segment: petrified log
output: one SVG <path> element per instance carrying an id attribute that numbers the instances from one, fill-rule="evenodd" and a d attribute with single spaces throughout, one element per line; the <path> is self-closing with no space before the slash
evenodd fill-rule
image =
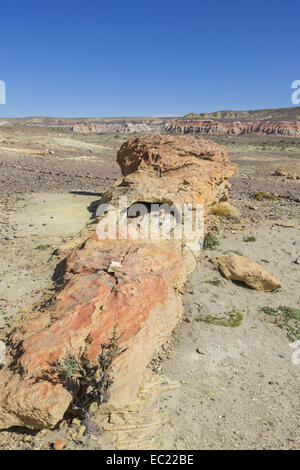
<path id="1" fill-rule="evenodd" d="M 119 239 L 98 239 L 95 226 L 86 232 L 85 242 L 73 250 L 65 261 L 63 281 L 57 293 L 44 305 L 34 310 L 11 334 L 9 338 L 6 365 L 0 372 L 0 428 L 20 425 L 39 429 L 52 426 L 62 419 L 72 400 L 72 395 L 61 383 L 48 380 L 46 372 L 50 373 L 53 363 L 69 354 L 80 357 L 84 354 L 91 362 L 100 354 L 102 344 L 107 343 L 116 324 L 122 335 L 119 346 L 127 350 L 116 359 L 114 366 L 114 380 L 110 395 L 110 403 L 116 407 L 122 407 L 133 401 L 137 393 L 147 364 L 153 355 L 174 328 L 182 313 L 181 297 L 187 275 L 195 266 L 195 252 L 183 251 L 183 241 L 179 239 L 154 240 L 150 239 Z M 135 202 L 185 203 L 210 205 L 225 197 L 229 177 L 236 172 L 236 167 L 228 161 L 225 149 L 209 141 L 197 140 L 192 137 L 181 137 L 171 138 L 155 134 L 134 140 L 122 147 L 118 155 L 118 161 L 128 175 L 105 193 L 101 199 L 101 203 L 117 204 L 119 196 L 127 197 L 129 207 Z M 147 150 L 156 147 L 156 165 L 149 164 Z M 132 162 L 142 146 L 144 153 L 138 156 L 138 165 L 126 164 L 127 159 Z"/>

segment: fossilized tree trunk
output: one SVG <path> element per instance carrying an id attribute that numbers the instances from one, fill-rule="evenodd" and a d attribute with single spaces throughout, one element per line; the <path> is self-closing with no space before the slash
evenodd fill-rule
<path id="1" fill-rule="evenodd" d="M 116 407 L 127 405 L 135 398 L 146 366 L 155 352 L 174 328 L 182 313 L 181 297 L 188 272 L 194 269 L 199 249 L 192 252 L 183 248 L 183 240 L 121 239 L 99 240 L 94 227 L 87 232 L 85 242 L 73 250 L 65 261 L 65 269 L 63 283 L 58 292 L 47 304 L 34 310 L 18 328 L 10 335 L 8 357 L 5 367 L 0 372 L 0 429 L 15 425 L 21 425 L 38 429 L 55 425 L 64 415 L 71 402 L 71 394 L 59 383 L 53 383 L 46 379 L 42 371 L 51 370 L 51 364 L 70 353 L 78 356 L 85 354 L 92 362 L 100 352 L 102 344 L 107 342 L 115 325 L 118 324 L 118 331 L 123 334 L 119 344 L 127 350 L 115 361 L 114 382 L 111 390 L 110 403 Z M 203 205 L 207 206 L 226 198 L 229 177 L 236 172 L 236 166 L 229 162 L 224 148 L 207 140 L 184 136 L 176 137 L 153 134 L 131 140 L 122 146 L 118 154 L 118 160 L 125 177 L 103 195 L 100 202 L 117 205 L 119 196 L 127 197 L 129 208 L 134 202 Z M 119 263 L 122 268 L 115 272 L 108 269 L 112 261 Z"/>

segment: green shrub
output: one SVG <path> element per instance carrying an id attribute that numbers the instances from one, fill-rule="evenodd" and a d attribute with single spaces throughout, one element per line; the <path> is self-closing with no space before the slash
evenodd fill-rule
<path id="1" fill-rule="evenodd" d="M 257 240 L 255 236 L 247 236 L 244 238 L 244 242 L 255 242 Z"/>
<path id="2" fill-rule="evenodd" d="M 268 307 L 270 306 L 264 306 L 261 310 L 265 313 L 273 317 L 274 323 L 280 327 L 285 329 L 287 332 L 288 338 L 292 341 L 300 340 L 300 309 L 284 306 L 280 306 L 276 308 Z"/>
<path id="3" fill-rule="evenodd" d="M 220 243 L 217 237 L 211 233 L 210 232 L 206 234 L 204 238 L 203 247 L 204 250 L 212 250 L 216 248 Z"/>

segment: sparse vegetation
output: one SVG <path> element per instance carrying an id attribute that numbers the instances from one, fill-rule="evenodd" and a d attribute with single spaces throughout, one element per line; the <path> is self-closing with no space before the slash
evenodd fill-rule
<path id="1" fill-rule="evenodd" d="M 215 235 L 210 232 L 208 232 L 205 236 L 204 238 L 203 247 L 204 250 L 212 250 L 216 248 L 220 243 L 218 239 Z"/>
<path id="2" fill-rule="evenodd" d="M 219 279 L 211 279 L 213 280 L 209 280 L 208 283 L 215 286 L 219 286 L 222 285 L 222 281 Z"/>
<path id="3" fill-rule="evenodd" d="M 209 211 L 209 214 L 216 215 L 221 217 L 225 217 L 229 218 L 238 219 L 240 214 L 238 210 L 233 206 L 227 202 L 222 202 L 212 206 Z"/>
<path id="4" fill-rule="evenodd" d="M 110 388 L 113 383 L 112 370 L 113 361 L 126 350 L 119 347 L 119 341 L 122 335 L 117 335 L 117 326 L 116 324 L 108 343 L 101 345 L 102 351 L 93 362 L 89 361 L 85 355 L 79 357 L 73 354 L 69 354 L 53 364 L 51 370 L 45 372 L 47 379 L 53 382 L 61 383 L 72 395 L 72 400 L 69 411 L 73 414 L 77 415 L 85 421 L 90 419 L 90 406 L 94 403 L 100 404 L 108 402 Z"/>
<path id="5" fill-rule="evenodd" d="M 200 321 L 203 321 L 207 323 L 217 325 L 219 326 L 232 327 L 234 328 L 240 326 L 243 320 L 243 315 L 240 311 L 236 310 L 232 310 L 234 311 L 227 313 L 225 317 L 220 318 L 211 316 L 207 316 L 199 318 Z"/>
<path id="6" fill-rule="evenodd" d="M 276 308 L 265 306 L 261 310 L 268 315 L 272 316 L 275 324 L 282 328 L 284 328 L 287 332 L 288 338 L 292 341 L 300 340 L 300 309 L 284 306 L 280 306 Z"/>
<path id="7" fill-rule="evenodd" d="M 257 240 L 255 236 L 245 236 L 243 240 L 245 242 L 255 242 Z"/>
<path id="8" fill-rule="evenodd" d="M 37 246 L 36 249 L 42 250 L 46 250 L 46 249 L 50 248 L 50 245 L 48 244 L 41 244 Z"/>
<path id="9" fill-rule="evenodd" d="M 276 314 L 277 310 L 278 309 L 271 308 L 273 307 L 266 306 L 262 308 L 262 311 L 267 314 L 270 315 Z"/>
<path id="10" fill-rule="evenodd" d="M 243 256 L 243 253 L 241 251 L 237 250 L 229 250 L 225 252 L 226 254 L 229 253 L 233 253 L 238 255 Z"/>
<path id="11" fill-rule="evenodd" d="M 263 191 L 259 191 L 252 194 L 251 193 L 251 197 L 255 199 L 260 201 L 263 200 L 274 200 L 278 199 L 277 196 L 276 196 L 272 193 L 267 192 Z"/>

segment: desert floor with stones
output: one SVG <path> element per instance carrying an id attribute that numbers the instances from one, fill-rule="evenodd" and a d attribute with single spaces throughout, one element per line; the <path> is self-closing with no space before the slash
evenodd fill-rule
<path id="1" fill-rule="evenodd" d="M 213 215 L 208 217 L 206 227 L 220 242 L 211 250 L 204 250 L 195 272 L 190 275 L 184 302 L 185 312 L 181 322 L 148 367 L 144 382 L 136 401 L 121 413 L 107 414 L 104 405 L 95 416 L 104 429 L 102 436 L 86 436 L 79 420 L 62 421 L 55 429 L 36 432 L 21 428 L 0 432 L 1 449 L 51 449 L 56 441 L 63 440 L 67 449 L 208 449 L 299 449 L 299 390 L 300 364 L 293 364 L 290 332 L 276 314 L 267 314 L 265 307 L 276 310 L 283 306 L 300 309 L 300 180 L 275 175 L 278 168 L 300 174 L 300 138 L 276 136 L 250 136 L 230 137 L 209 135 L 208 139 L 226 146 L 231 160 L 238 165 L 239 173 L 231 179 L 229 202 L 240 211 L 239 221 Z M 23 123 L 3 124 L 0 129 L 0 200 L 1 208 L 0 231 L 0 339 L 5 338 L 6 331 L 13 326 L 21 312 L 53 289 L 53 274 L 65 245 L 92 220 L 101 193 L 121 175 L 116 159 L 116 153 L 121 144 L 133 135 L 122 134 L 86 135 L 73 133 L 66 129 L 46 126 L 27 126 Z M 210 258 L 224 252 L 238 252 L 258 262 L 282 282 L 282 288 L 274 293 L 258 292 L 223 278 L 214 265 L 209 262 Z M 242 321 L 236 327 L 225 326 L 223 321 L 238 313 Z M 270 199 L 252 196 L 262 191 L 275 196 Z M 34 149 L 48 151 L 44 154 L 34 153 Z"/>

